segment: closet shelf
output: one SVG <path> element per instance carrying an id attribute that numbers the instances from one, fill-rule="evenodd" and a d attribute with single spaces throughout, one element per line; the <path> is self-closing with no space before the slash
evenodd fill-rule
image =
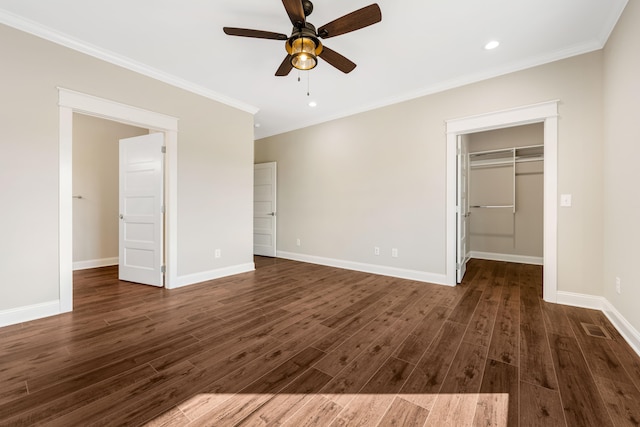
<path id="1" fill-rule="evenodd" d="M 534 146 L 514 147 L 505 149 L 491 150 L 469 153 L 469 164 L 471 168 L 484 167 L 492 167 L 513 166 L 517 163 L 540 161 L 544 160 L 544 145 L 536 145 Z"/>
<path id="2" fill-rule="evenodd" d="M 524 162 L 543 161 L 544 157 L 544 145 L 516 147 L 502 149 L 473 152 L 468 153 L 469 168 L 512 167 L 512 179 L 511 197 L 512 203 L 509 205 L 485 205 L 481 204 L 468 206 L 468 208 L 483 209 L 511 209 L 514 215 L 516 211 L 516 164 Z"/>

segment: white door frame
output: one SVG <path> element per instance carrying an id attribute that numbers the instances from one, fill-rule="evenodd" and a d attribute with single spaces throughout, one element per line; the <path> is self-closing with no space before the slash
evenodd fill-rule
<path id="1" fill-rule="evenodd" d="M 165 133 L 166 150 L 165 189 L 165 262 L 166 268 L 165 287 L 172 288 L 177 285 L 177 143 L 178 119 L 173 117 L 58 87 L 59 123 L 59 296 L 61 313 L 72 311 L 73 307 L 72 202 L 72 155 L 73 113 L 79 113 Z"/>
<path id="2" fill-rule="evenodd" d="M 457 196 L 456 171 L 457 137 L 459 135 L 541 122 L 544 123 L 544 202 L 543 285 L 543 299 L 549 302 L 557 302 L 557 226 L 558 210 L 557 201 L 558 197 L 557 172 L 558 146 L 558 100 L 546 102 L 500 111 L 446 121 L 447 144 L 446 151 L 447 160 L 446 195 L 446 276 L 447 284 L 455 286 L 456 282 L 456 200 Z"/>

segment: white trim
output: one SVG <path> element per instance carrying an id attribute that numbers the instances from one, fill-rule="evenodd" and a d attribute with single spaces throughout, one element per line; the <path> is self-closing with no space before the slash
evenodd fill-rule
<path id="1" fill-rule="evenodd" d="M 59 112 L 60 116 L 59 137 L 59 287 L 61 312 L 71 311 L 73 306 L 73 286 L 72 273 L 73 269 L 72 250 L 72 151 L 73 113 L 77 112 L 165 133 L 166 157 L 165 219 L 165 260 L 166 268 L 165 287 L 172 288 L 176 282 L 177 275 L 177 142 L 178 122 L 177 118 L 59 87 Z"/>
<path id="2" fill-rule="evenodd" d="M 123 104 L 110 100 L 71 90 L 64 88 L 58 87 L 59 93 L 58 105 L 72 108 L 73 112 L 80 113 L 109 120 L 116 120 L 121 123 L 136 126 L 142 125 L 148 128 L 156 130 L 177 130 L 177 125 L 178 119 L 174 117 L 136 107 Z"/>
<path id="3" fill-rule="evenodd" d="M 72 124 L 73 114 L 73 108 L 60 106 L 59 111 L 59 231 L 58 235 L 59 243 L 59 299 L 61 312 L 68 312 L 73 310 L 73 275 L 72 271 L 73 255 L 73 243 L 72 232 L 73 228 L 72 215 L 72 138 L 73 128 Z"/>
<path id="4" fill-rule="evenodd" d="M 248 272 L 255 270 L 255 263 L 247 263 L 233 266 L 225 267 L 218 269 L 177 277 L 177 282 L 173 288 L 178 288 L 191 285 L 213 280 L 225 277 Z"/>
<path id="5" fill-rule="evenodd" d="M 469 252 L 469 258 L 488 260 L 499 261 L 511 262 L 515 263 L 537 265 L 543 265 L 543 257 L 528 256 L 509 254 L 474 251 Z"/>
<path id="6" fill-rule="evenodd" d="M 190 92 L 244 111 L 254 115 L 260 110 L 256 107 L 204 87 L 154 68 L 129 58 L 69 36 L 38 23 L 28 20 L 22 17 L 0 9 L 0 22 L 4 24 L 52 42 L 140 74 Z"/>
<path id="7" fill-rule="evenodd" d="M 598 296 L 561 291 L 558 291 L 557 295 L 558 303 L 566 305 L 597 310 L 602 311 L 616 329 L 637 354 L 640 356 L 640 333 L 606 298 Z"/>
<path id="8" fill-rule="evenodd" d="M 543 246 L 544 267 L 543 272 L 543 299 L 548 302 L 555 302 L 557 298 L 558 284 L 557 286 L 558 256 L 558 164 L 558 131 L 557 100 L 552 105 L 553 111 L 549 111 L 544 123 L 544 141 L 545 149 L 543 171 L 544 175 L 543 218 L 544 227 Z"/>
<path id="9" fill-rule="evenodd" d="M 603 306 L 602 310 L 605 315 L 636 353 L 640 356 L 640 332 L 631 325 L 621 313 L 607 300 L 603 298 Z"/>
<path id="10" fill-rule="evenodd" d="M 576 293 L 564 291 L 557 291 L 557 303 L 560 304 L 571 306 L 598 310 L 602 310 L 604 302 L 607 300 L 603 297 L 593 295 Z"/>
<path id="11" fill-rule="evenodd" d="M 524 125 L 525 124 L 538 123 L 549 117 L 556 117 L 558 100 L 551 101 L 517 107 L 460 118 L 447 120 L 446 122 L 448 134 L 464 134 Z"/>
<path id="12" fill-rule="evenodd" d="M 165 231 L 164 235 L 165 241 L 165 288 L 170 289 L 174 289 L 174 284 L 178 283 L 177 267 L 178 253 L 177 237 L 178 233 L 178 220 L 177 216 L 178 208 L 178 203 L 177 199 L 178 191 L 178 179 L 177 175 L 178 167 L 178 161 L 177 157 L 178 149 L 178 130 L 165 130 L 165 145 L 166 147 L 164 172 L 165 176 L 165 191 L 164 195 L 165 203 Z"/>
<path id="13" fill-rule="evenodd" d="M 448 284 L 456 285 L 456 156 L 457 150 L 456 141 L 458 135 L 540 122 L 544 122 L 544 141 L 545 151 L 544 174 L 544 245 L 543 296 L 545 301 L 556 302 L 557 298 L 557 193 L 558 107 L 558 100 L 546 102 L 446 121 L 447 143 L 446 152 L 446 275 Z"/>
<path id="14" fill-rule="evenodd" d="M 46 317 L 57 315 L 63 312 L 60 301 L 58 300 L 48 302 L 1 311 L 0 312 L 0 327 L 17 324 Z"/>
<path id="15" fill-rule="evenodd" d="M 448 285 L 445 275 L 385 266 L 362 263 L 350 261 L 327 258 L 309 255 L 282 251 L 277 251 L 277 257 L 287 259 L 321 265 L 334 267 L 399 278 L 443 285 Z"/>
<path id="16" fill-rule="evenodd" d="M 108 266 L 119 265 L 119 257 L 113 257 L 109 258 L 98 259 L 79 261 L 73 262 L 73 269 L 74 271 L 78 270 L 82 270 L 103 267 Z"/>

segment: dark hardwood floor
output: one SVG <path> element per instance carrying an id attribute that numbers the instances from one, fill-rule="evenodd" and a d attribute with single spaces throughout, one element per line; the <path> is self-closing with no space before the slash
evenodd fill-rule
<path id="1" fill-rule="evenodd" d="M 498 262 L 471 260 L 463 285 L 452 288 L 278 259 L 256 258 L 257 271 L 171 291 L 118 281 L 114 266 L 74 273 L 74 312 L 0 329 L 0 425 L 86 426 L 90 425 L 333 426 L 640 426 L 640 359 L 600 312 L 545 303 L 541 299 L 541 267 Z M 587 330 L 606 336 L 591 337 Z"/>

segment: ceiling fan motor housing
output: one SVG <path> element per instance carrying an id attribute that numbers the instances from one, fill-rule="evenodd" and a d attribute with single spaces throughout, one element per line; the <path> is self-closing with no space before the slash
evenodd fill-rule
<path id="1" fill-rule="evenodd" d="M 311 1 L 307 0 L 303 0 L 302 3 L 305 16 L 309 16 L 313 11 L 313 5 Z"/>

